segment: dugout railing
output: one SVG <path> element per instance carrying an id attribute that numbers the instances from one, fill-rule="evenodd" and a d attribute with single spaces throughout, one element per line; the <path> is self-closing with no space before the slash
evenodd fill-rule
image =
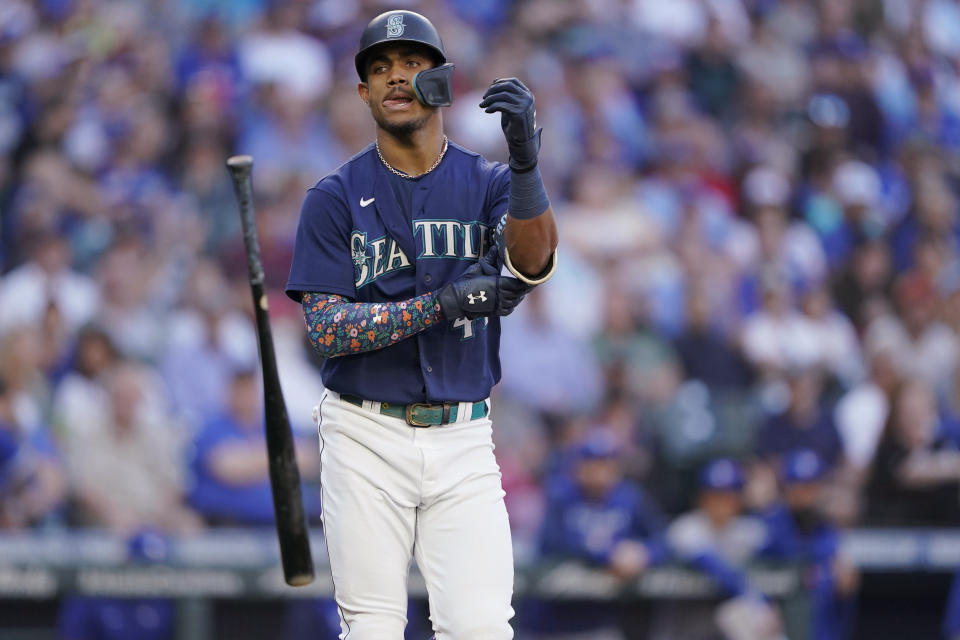
<path id="1" fill-rule="evenodd" d="M 103 597 L 167 597 L 179 600 L 178 640 L 207 640 L 212 634 L 213 601 L 280 601 L 293 598 L 330 598 L 333 586 L 324 568 L 323 537 L 315 532 L 311 539 L 318 565 L 317 580 L 309 587 L 291 588 L 284 584 L 278 562 L 277 544 L 272 530 L 227 529 L 210 531 L 201 535 L 169 539 L 169 558 L 161 564 L 130 559 L 125 541 L 98 531 L 65 531 L 0 533 L 0 640 L 39 640 L 56 637 L 47 631 L 18 628 L 10 617 L 18 610 L 17 603 L 54 602 L 67 595 Z M 713 599 L 719 593 L 709 577 L 678 564 L 650 569 L 636 581 L 624 584 L 607 574 L 572 563 L 537 563 L 523 544 L 517 544 L 516 598 L 530 598 L 592 600 L 664 600 Z M 845 550 L 866 575 L 950 574 L 960 567 L 960 530 L 863 529 L 848 532 L 844 540 Z M 757 565 L 748 570 L 753 582 L 770 597 L 784 603 L 788 626 L 795 630 L 791 637 L 802 637 L 806 606 L 802 567 Z M 414 569 L 408 584 L 412 597 L 425 596 L 424 581 Z"/>

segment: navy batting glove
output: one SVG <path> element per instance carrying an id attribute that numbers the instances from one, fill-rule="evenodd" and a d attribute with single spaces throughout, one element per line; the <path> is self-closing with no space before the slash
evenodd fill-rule
<path id="1" fill-rule="evenodd" d="M 443 318 L 450 320 L 463 317 L 471 319 L 487 316 L 501 316 L 510 315 L 526 294 L 523 283 L 517 279 L 483 274 L 490 268 L 479 261 L 467 270 L 461 277 L 437 291 L 437 301 L 440 305 Z"/>
<path id="2" fill-rule="evenodd" d="M 528 171 L 536 167 L 540 144 L 541 129 L 536 129 L 535 116 L 535 100 L 533 94 L 522 82 L 515 78 L 496 79 L 487 90 L 479 106 L 488 113 L 501 112 L 501 125 L 507 142 L 510 155 L 510 166 L 512 170 L 520 172 Z"/>

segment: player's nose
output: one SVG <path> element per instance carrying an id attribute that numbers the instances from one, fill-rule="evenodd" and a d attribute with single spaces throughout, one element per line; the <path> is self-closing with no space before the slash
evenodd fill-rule
<path id="1" fill-rule="evenodd" d="M 391 86 L 407 84 L 409 81 L 405 74 L 401 65 L 392 65 L 388 77 L 387 83 Z"/>

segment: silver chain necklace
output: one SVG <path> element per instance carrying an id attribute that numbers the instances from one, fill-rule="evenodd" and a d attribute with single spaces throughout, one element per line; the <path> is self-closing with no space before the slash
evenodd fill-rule
<path id="1" fill-rule="evenodd" d="M 429 173 L 437 167 L 443 159 L 448 147 L 448 137 L 444 136 L 442 148 L 440 153 L 435 161 L 427 170 L 420 174 L 414 175 L 410 175 L 395 168 L 386 161 L 381 152 L 378 141 L 375 141 L 376 150 L 379 158 L 385 167 L 393 173 L 401 177 L 409 179 L 420 177 Z"/>

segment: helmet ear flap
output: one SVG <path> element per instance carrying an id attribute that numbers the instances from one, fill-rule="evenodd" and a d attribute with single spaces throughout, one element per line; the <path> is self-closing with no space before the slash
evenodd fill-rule
<path id="1" fill-rule="evenodd" d="M 455 65 L 451 63 L 447 63 L 417 73 L 413 79 L 413 85 L 418 99 L 422 104 L 432 107 L 446 107 L 452 105 L 452 93 L 451 78 Z"/>

